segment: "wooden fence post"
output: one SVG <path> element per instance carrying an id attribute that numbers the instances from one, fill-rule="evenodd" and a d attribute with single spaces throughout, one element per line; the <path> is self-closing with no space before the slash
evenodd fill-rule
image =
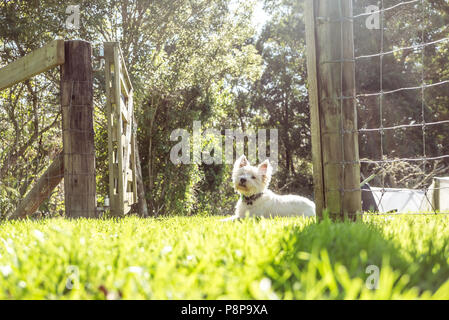
<path id="1" fill-rule="evenodd" d="M 77 40 L 75 41 L 66 41 L 64 45 L 65 49 L 65 62 L 61 67 L 61 99 L 63 140 L 65 209 L 67 217 L 96 217 L 96 191 L 95 168 L 95 155 L 93 121 L 93 98 L 92 65 L 91 59 L 92 51 L 90 43 L 85 41 Z"/>
<path id="2" fill-rule="evenodd" d="M 352 0 L 306 0 L 306 29 L 309 95 L 311 112 L 312 144 L 315 199 L 318 217 L 322 218 L 322 210 L 327 210 L 332 220 L 341 220 L 346 216 L 354 220 L 361 211 L 360 168 L 358 145 L 357 115 L 355 101 L 355 69 L 352 14 Z"/>

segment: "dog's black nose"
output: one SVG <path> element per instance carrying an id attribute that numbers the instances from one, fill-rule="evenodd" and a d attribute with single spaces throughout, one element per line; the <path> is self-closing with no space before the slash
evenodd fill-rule
<path id="1" fill-rule="evenodd" d="M 240 178 L 240 183 L 242 184 L 246 183 L 247 179 L 245 178 Z"/>

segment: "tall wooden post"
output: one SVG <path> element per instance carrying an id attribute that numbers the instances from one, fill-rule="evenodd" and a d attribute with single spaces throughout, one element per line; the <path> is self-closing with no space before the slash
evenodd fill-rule
<path id="1" fill-rule="evenodd" d="M 67 217 L 96 217 L 96 193 L 94 136 L 93 123 L 93 98 L 92 65 L 91 59 L 92 50 L 89 42 L 77 40 L 78 41 L 66 41 L 64 45 L 65 55 L 65 62 L 61 67 L 61 93 L 64 169 L 65 208 Z"/>
<path id="2" fill-rule="evenodd" d="M 341 220 L 346 216 L 354 220 L 361 211 L 360 168 L 358 145 L 357 117 L 355 99 L 355 69 L 352 13 L 352 0 L 306 0 L 306 29 L 309 95 L 311 112 L 312 144 L 315 199 L 318 217 L 322 219 L 322 210 L 327 210 L 332 220 Z"/>

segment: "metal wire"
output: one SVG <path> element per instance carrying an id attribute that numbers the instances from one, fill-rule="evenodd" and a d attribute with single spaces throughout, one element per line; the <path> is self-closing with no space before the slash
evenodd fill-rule
<path id="1" fill-rule="evenodd" d="M 393 50 L 375 54 L 368 55 L 364 55 L 356 56 L 355 59 L 356 61 L 362 59 L 377 57 L 383 55 L 383 56 L 395 53 L 400 51 L 414 49 L 419 49 L 424 48 L 431 45 L 437 44 L 442 42 L 449 41 L 449 37 L 447 37 L 441 39 L 425 43 L 423 43 L 416 45 L 405 47 L 401 47 Z"/>
<path id="2" fill-rule="evenodd" d="M 387 11 L 389 11 L 398 7 L 405 5 L 416 3 L 420 1 L 421 0 L 413 0 L 409 1 L 401 2 L 397 4 L 387 8 L 384 8 L 383 0 L 382 2 L 382 6 L 380 10 L 367 13 L 365 13 L 353 16 L 353 18 L 357 18 L 361 17 L 368 16 L 372 15 L 376 13 L 382 13 L 382 14 Z"/>
<path id="3" fill-rule="evenodd" d="M 449 83 L 449 80 L 445 80 L 443 81 L 431 84 L 423 84 L 420 86 L 409 87 L 405 87 L 387 91 L 379 92 L 375 93 L 361 94 L 356 95 L 357 98 L 362 97 L 367 97 L 376 96 L 394 93 L 402 91 L 411 90 L 415 90 L 424 88 L 424 89 Z"/>
<path id="4" fill-rule="evenodd" d="M 383 140 L 384 139 L 383 116 L 383 100 L 384 96 L 383 87 L 383 60 L 384 54 L 383 56 L 384 50 L 384 14 L 385 10 L 384 5 L 384 1 L 382 0 L 381 3 L 381 19 L 380 17 L 381 25 L 381 43 L 380 54 L 379 59 L 380 57 L 380 85 L 379 83 L 380 89 L 379 107 L 380 119 L 380 140 L 381 158 L 383 161 L 384 157 Z M 381 197 L 378 202 L 381 203 L 384 195 L 386 191 L 385 190 L 385 179 L 383 173 L 381 176 L 381 183 L 382 187 L 381 192 Z M 385 169 L 384 163 L 381 163 L 381 168 L 383 172 Z"/>
<path id="5" fill-rule="evenodd" d="M 400 125 L 388 127 L 384 127 L 383 130 L 394 130 L 408 128 L 421 127 L 423 126 L 422 122 L 421 124 L 415 123 L 417 124 Z M 449 120 L 445 120 L 441 121 L 431 122 L 426 122 L 425 126 L 431 126 L 443 124 L 449 124 Z M 373 132 L 378 131 L 381 129 L 379 128 L 367 128 L 363 129 L 360 129 L 357 131 L 362 132 Z"/>
<path id="6" fill-rule="evenodd" d="M 324 97 L 320 99 L 320 102 L 335 99 L 355 99 L 367 97 L 371 97 L 390 94 L 395 93 L 402 91 L 414 90 L 430 88 L 430 87 L 441 86 L 439 85 L 449 84 L 449 80 L 444 80 L 442 81 L 430 84 L 423 84 L 419 86 L 407 87 L 403 87 L 391 90 L 384 91 L 380 92 L 369 93 L 357 94 L 354 96 L 338 96 Z M 342 62 L 339 60 L 335 60 L 337 61 L 329 61 L 326 63 L 329 63 Z"/>
<path id="7" fill-rule="evenodd" d="M 390 188 L 386 187 L 388 188 L 383 188 L 386 193 L 388 189 L 389 194 L 390 193 L 409 193 L 410 191 L 406 189 L 394 188 Z M 364 192 L 373 192 L 371 191 L 366 189 L 358 188 L 354 188 L 350 189 L 344 189 L 345 192 L 355 192 L 359 191 Z M 449 187 L 432 187 L 431 190 L 440 190 L 449 189 Z M 331 192 L 338 192 L 342 189 L 336 189 L 326 188 L 326 191 Z M 423 189 L 418 189 L 413 191 L 419 191 L 419 190 L 423 191 Z"/>
<path id="8" fill-rule="evenodd" d="M 425 78 L 424 70 L 425 66 L 425 40 L 424 36 L 425 30 L 425 4 L 424 0 L 422 0 L 421 3 L 422 8 L 421 35 L 421 58 L 422 62 L 421 71 L 421 81 L 422 85 L 421 94 L 421 109 L 422 117 L 423 147 L 423 158 L 427 158 L 426 145 L 426 130 L 425 107 L 425 94 L 424 90 Z M 429 200 L 427 195 L 428 193 L 428 189 L 426 186 L 424 189 L 425 193 L 424 193 L 427 200 L 435 214 L 437 213 L 432 201 Z M 426 172 L 426 165 L 427 159 L 423 161 L 423 172 Z"/>
<path id="9" fill-rule="evenodd" d="M 372 163 L 370 164 L 379 163 L 391 163 L 404 161 L 407 162 L 420 161 L 439 160 L 445 159 L 449 158 L 449 155 L 445 155 L 441 156 L 431 157 L 411 158 L 401 158 L 395 159 L 375 160 L 364 160 L 359 162 L 364 163 Z"/>
<path id="10" fill-rule="evenodd" d="M 424 212 L 418 212 L 414 213 L 408 212 L 400 213 L 402 212 L 394 212 L 380 213 L 376 213 L 366 212 L 364 213 L 356 213 L 356 215 L 363 216 L 406 216 L 410 215 L 415 216 L 427 216 L 432 215 L 430 216 L 435 216 L 435 214 L 442 215 L 449 215 L 449 212 L 428 213 Z"/>

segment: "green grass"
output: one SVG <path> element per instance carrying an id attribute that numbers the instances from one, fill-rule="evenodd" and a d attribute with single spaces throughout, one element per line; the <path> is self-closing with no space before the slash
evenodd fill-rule
<path id="1" fill-rule="evenodd" d="M 231 223 L 223 223 L 216 217 L 178 217 L 159 219 L 141 219 L 133 217 L 119 220 L 77 220 L 51 219 L 39 221 L 0 222 L 0 299 L 276 299 L 399 299 L 422 298 L 449 299 L 449 215 L 435 216 L 418 216 L 366 217 L 364 223 L 323 223 L 315 224 L 313 220 L 301 218 L 247 220 Z M 368 276 L 366 269 L 371 264 L 381 269 L 378 290 L 369 290 L 365 283 Z"/>

